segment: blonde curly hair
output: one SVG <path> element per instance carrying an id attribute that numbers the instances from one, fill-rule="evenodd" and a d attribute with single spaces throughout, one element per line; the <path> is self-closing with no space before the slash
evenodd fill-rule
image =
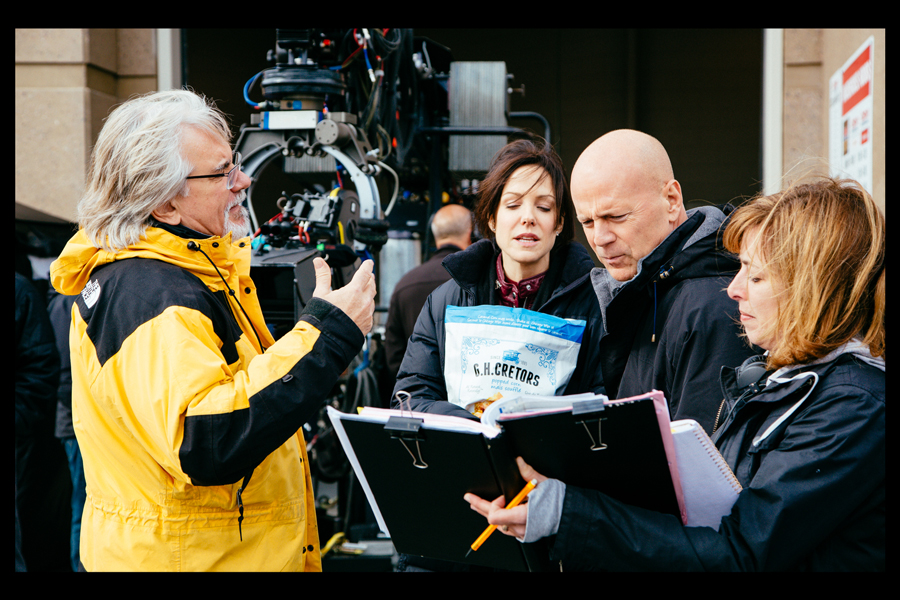
<path id="1" fill-rule="evenodd" d="M 791 186 L 776 194 L 756 197 L 731 214 L 722 242 L 729 252 L 738 253 L 745 238 L 752 233 L 765 268 L 778 284 L 778 314 L 774 322 L 767 324 L 769 334 L 776 332 L 774 347 L 769 350 L 767 369 L 773 369 L 821 358 L 853 338 L 858 338 L 868 346 L 873 356 L 885 356 L 885 218 L 872 198 L 856 181 L 841 179 L 823 178 Z"/>

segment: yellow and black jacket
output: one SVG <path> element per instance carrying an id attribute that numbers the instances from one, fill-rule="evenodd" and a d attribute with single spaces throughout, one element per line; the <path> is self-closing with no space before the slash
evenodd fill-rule
<path id="1" fill-rule="evenodd" d="M 362 344 L 364 335 L 344 313 L 324 300 L 313 299 L 294 328 L 275 343 L 267 329 L 251 278 L 249 237 L 232 243 L 231 236 L 187 239 L 158 227 L 150 227 L 140 243 L 114 254 L 94 247 L 79 230 L 51 269 L 52 285 L 63 294 L 77 295 L 70 335 L 74 427 L 83 457 L 88 492 L 81 529 L 81 561 L 87 571 L 116 570 L 204 571 L 209 570 L 321 570 L 321 560 L 310 475 L 301 425 L 313 417 Z"/>

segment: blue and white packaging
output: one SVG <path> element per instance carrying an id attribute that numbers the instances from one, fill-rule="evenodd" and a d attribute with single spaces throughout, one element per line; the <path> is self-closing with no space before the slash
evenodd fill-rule
<path id="1" fill-rule="evenodd" d="M 445 316 L 445 356 L 444 375 L 449 401 L 471 411 L 474 403 L 484 400 L 499 392 L 505 398 L 521 395 L 558 395 L 565 389 L 575 368 L 586 324 L 584 320 L 562 318 L 525 309 L 500 306 L 485 306 L 465 307 L 447 306 Z"/>

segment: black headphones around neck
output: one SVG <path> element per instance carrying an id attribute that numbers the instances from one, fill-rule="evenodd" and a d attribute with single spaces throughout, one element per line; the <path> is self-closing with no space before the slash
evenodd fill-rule
<path id="1" fill-rule="evenodd" d="M 766 366 L 766 359 L 764 355 L 758 355 L 746 359 L 736 370 L 736 380 L 738 389 L 742 389 L 759 382 L 767 373 Z"/>

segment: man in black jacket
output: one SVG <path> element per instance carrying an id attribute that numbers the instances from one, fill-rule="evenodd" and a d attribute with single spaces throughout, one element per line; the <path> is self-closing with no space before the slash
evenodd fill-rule
<path id="1" fill-rule="evenodd" d="M 60 359 L 54 343 L 54 334 L 47 314 L 45 301 L 30 278 L 16 271 L 15 276 L 15 336 L 16 352 L 12 371 L 15 389 L 15 449 L 16 571 L 49 571 L 66 568 L 68 534 L 61 535 L 58 526 L 67 521 L 66 506 L 61 497 L 67 495 L 64 454 L 53 439 L 53 416 L 60 366 Z"/>
<path id="2" fill-rule="evenodd" d="M 471 211 L 461 205 L 450 204 L 441 208 L 435 213 L 431 223 L 431 228 L 437 250 L 428 261 L 406 273 L 397 283 L 391 297 L 385 333 L 385 345 L 387 366 L 392 380 L 395 378 L 406 351 L 408 340 L 427 297 L 439 285 L 450 279 L 450 275 L 441 264 L 444 258 L 453 253 L 467 248 L 471 243 L 473 224 Z"/>
<path id="3" fill-rule="evenodd" d="M 658 389 L 666 394 L 672 419 L 692 418 L 711 432 L 722 395 L 718 385 L 721 366 L 737 366 L 755 351 L 741 339 L 737 308 L 724 291 L 740 264 L 721 250 L 717 240 L 728 217 L 717 207 L 709 206 L 685 211 L 680 183 L 675 179 L 667 153 L 658 140 L 635 130 L 617 130 L 600 137 L 583 152 L 572 171 L 572 192 L 576 213 L 589 243 L 604 267 L 592 271 L 592 282 L 600 302 L 606 334 L 600 342 L 601 365 L 609 397 L 627 397 Z"/>

